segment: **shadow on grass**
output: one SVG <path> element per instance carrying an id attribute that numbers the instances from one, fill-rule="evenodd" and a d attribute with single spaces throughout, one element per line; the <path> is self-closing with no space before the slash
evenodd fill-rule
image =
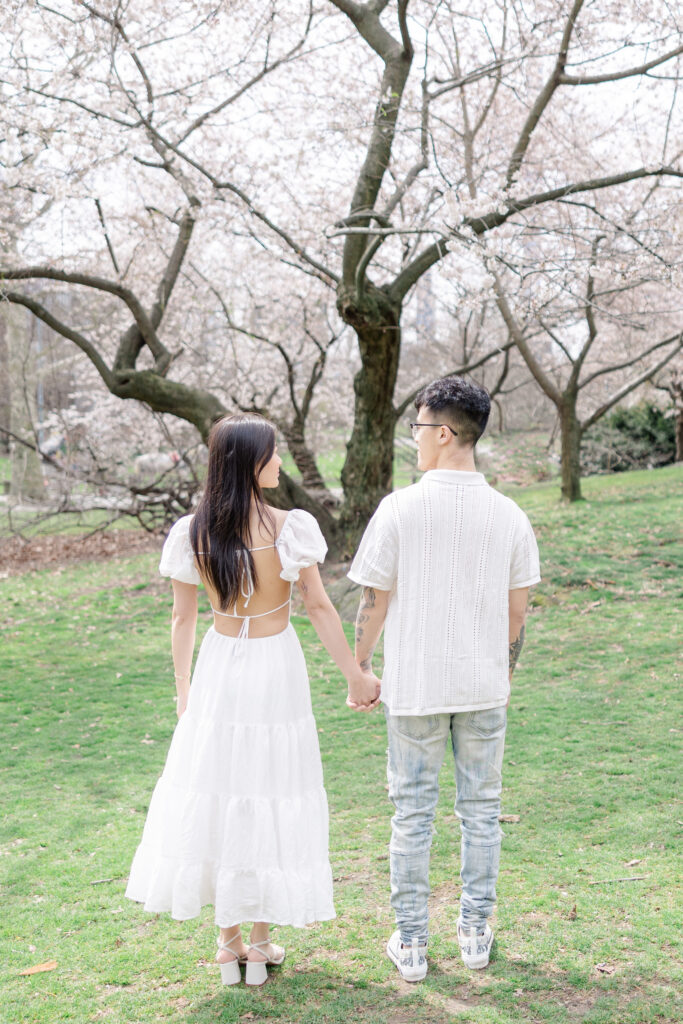
<path id="1" fill-rule="evenodd" d="M 533 963 L 518 960 L 509 962 L 499 958 L 487 972 L 466 972 L 459 960 L 432 961 L 426 981 L 411 986 L 392 972 L 383 983 L 354 978 L 352 967 L 347 970 L 331 964 L 329 969 L 290 968 L 286 971 L 272 970 L 268 983 L 261 988 L 249 989 L 243 984 L 225 989 L 185 1008 L 178 1018 L 195 1024 L 278 1021 L 282 1024 L 416 1024 L 445 1024 L 458 1021 L 466 1024 L 517 1024 L 523 1020 L 536 1024 L 634 1024 L 643 1019 L 642 1011 L 668 1013 L 675 995 L 668 986 L 630 984 L 625 988 L 622 979 L 589 980 L 584 986 L 572 984 L 566 973 L 543 970 Z"/>

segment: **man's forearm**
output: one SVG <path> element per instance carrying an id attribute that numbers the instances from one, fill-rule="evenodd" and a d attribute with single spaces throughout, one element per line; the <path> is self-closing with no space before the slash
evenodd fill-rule
<path id="1" fill-rule="evenodd" d="M 522 624 L 516 637 L 510 639 L 509 644 L 509 678 L 511 679 L 524 643 L 525 633 L 525 625 Z"/>
<path id="2" fill-rule="evenodd" d="M 525 623 L 527 611 L 529 588 L 521 588 L 509 591 L 509 630 L 508 634 L 509 644 L 509 679 L 511 680 L 524 643 L 525 633 Z"/>
<path id="3" fill-rule="evenodd" d="M 358 664 L 366 671 L 371 670 L 373 654 L 385 621 L 387 611 L 389 592 L 372 588 L 364 587 L 356 620 L 355 639 L 355 657 Z"/>

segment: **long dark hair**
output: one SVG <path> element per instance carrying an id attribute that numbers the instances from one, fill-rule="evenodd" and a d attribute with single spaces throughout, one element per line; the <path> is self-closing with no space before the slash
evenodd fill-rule
<path id="1" fill-rule="evenodd" d="M 249 526 L 251 502 L 255 501 L 260 522 L 268 522 L 274 533 L 274 522 L 266 510 L 258 480 L 260 472 L 273 456 L 275 448 L 275 430 L 271 423 L 260 416 L 249 414 L 224 417 L 213 426 L 209 438 L 208 470 L 205 490 L 190 527 L 190 540 L 200 571 L 218 593 L 221 611 L 234 606 L 241 593 L 240 587 L 244 571 L 249 572 L 256 588 L 257 576 L 252 555 L 248 548 L 251 538 Z"/>

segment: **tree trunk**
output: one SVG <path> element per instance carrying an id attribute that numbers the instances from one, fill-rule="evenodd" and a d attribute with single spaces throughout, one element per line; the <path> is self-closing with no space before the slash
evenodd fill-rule
<path id="1" fill-rule="evenodd" d="M 668 390 L 672 398 L 674 415 L 675 431 L 675 463 L 683 462 L 683 378 L 676 369 L 671 374 L 671 381 Z"/>
<path id="2" fill-rule="evenodd" d="M 380 501 L 392 488 L 394 434 L 396 418 L 393 402 L 401 345 L 400 324 L 400 305 L 393 303 L 383 291 L 368 285 L 361 304 L 340 296 L 338 306 L 342 318 L 354 327 L 357 335 L 362 364 L 354 379 L 354 423 L 341 476 L 345 499 L 341 515 L 341 524 L 350 552 L 354 548 L 366 524 Z"/>
<path id="3" fill-rule="evenodd" d="M 581 488 L 580 453 L 582 430 L 576 411 L 578 392 L 574 391 L 564 392 L 560 415 L 561 447 L 561 492 L 563 500 L 569 502 L 577 501 L 582 499 Z"/>
<path id="4" fill-rule="evenodd" d="M 313 491 L 324 503 L 334 505 L 334 498 L 330 493 L 319 471 L 314 454 L 307 445 L 303 427 L 296 423 L 290 425 L 284 422 L 277 423 L 287 443 L 288 450 L 292 456 L 294 462 L 302 477 L 302 485 L 306 490 Z"/>
<path id="5" fill-rule="evenodd" d="M 8 365 L 9 403 L 9 428 L 16 436 L 30 443 L 25 445 L 13 440 L 10 444 L 11 468 L 10 493 L 13 499 L 20 500 L 41 501 L 45 499 L 42 470 L 40 457 L 31 446 L 35 442 L 34 427 L 37 423 L 36 390 L 38 369 L 31 343 L 29 315 L 24 310 L 5 303 L 5 318 Z"/>

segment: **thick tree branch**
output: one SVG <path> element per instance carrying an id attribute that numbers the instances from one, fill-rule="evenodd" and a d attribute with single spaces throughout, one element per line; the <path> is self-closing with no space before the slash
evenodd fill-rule
<path id="1" fill-rule="evenodd" d="M 683 179 L 683 171 L 671 166 L 665 166 L 657 169 L 640 168 L 618 174 L 571 183 L 558 188 L 535 194 L 522 199 L 507 202 L 504 209 L 477 216 L 464 217 L 460 225 L 470 229 L 476 235 L 480 236 L 504 223 L 516 214 L 538 206 L 564 198 L 569 195 L 583 192 L 596 191 L 648 177 L 664 175 Z M 401 300 L 415 283 L 428 269 L 446 256 L 449 250 L 450 237 L 443 236 L 416 256 L 414 260 L 403 268 L 390 287 L 388 292 L 397 300 Z"/>
<path id="2" fill-rule="evenodd" d="M 575 86 L 601 84 L 639 75 L 645 74 L 653 68 L 683 53 L 683 45 L 682 45 L 657 58 L 633 68 L 621 71 L 599 75 L 569 75 L 563 72 L 560 76 L 560 84 L 575 85 Z"/>
<path id="3" fill-rule="evenodd" d="M 402 182 L 397 188 L 382 212 L 382 216 L 388 220 L 395 209 L 399 204 L 421 172 L 429 167 L 429 96 L 425 81 L 422 81 L 421 121 L 420 132 L 420 158 L 409 170 Z"/>
<path id="4" fill-rule="evenodd" d="M 350 206 L 350 214 L 373 210 L 389 163 L 398 115 L 412 60 L 412 45 L 404 33 L 406 0 L 399 1 L 399 22 L 402 39 L 401 44 L 383 27 L 376 9 L 342 0 L 330 1 L 349 18 L 365 41 L 384 63 L 380 97 L 375 110 L 372 128 L 364 162 L 358 176 Z M 342 279 L 346 288 L 354 292 L 363 287 L 363 281 L 357 282 L 357 270 L 368 244 L 363 236 L 347 235 L 344 246 Z M 365 217 L 359 224 L 365 227 L 370 223 Z"/>
<path id="5" fill-rule="evenodd" d="M 533 354 L 523 331 L 519 325 L 511 310 L 498 275 L 494 270 L 492 274 L 494 281 L 494 290 L 498 308 L 510 334 L 535 379 L 544 392 L 559 409 L 562 402 L 562 394 L 551 379 L 542 368 Z"/>
<path id="6" fill-rule="evenodd" d="M 157 296 L 150 315 L 150 322 L 155 334 L 161 322 L 190 244 L 195 222 L 195 214 L 189 209 L 182 217 L 174 246 L 157 289 Z M 114 371 L 134 368 L 139 353 L 146 340 L 143 336 L 136 322 L 121 336 L 114 364 Z M 162 375 L 166 373 L 174 358 L 166 349 L 155 358 L 155 369 Z"/>
<path id="7" fill-rule="evenodd" d="M 43 279 L 79 285 L 114 295 L 122 300 L 128 307 L 145 342 L 156 359 L 170 359 L 170 354 L 159 340 L 151 321 L 138 299 L 132 291 L 117 281 L 111 281 L 103 277 L 77 272 L 65 272 L 55 268 L 35 266 L 20 269 L 8 268 L 0 268 L 0 280 L 20 280 Z"/>
<path id="8" fill-rule="evenodd" d="M 617 391 L 581 424 L 581 432 L 583 433 L 623 398 L 661 370 L 683 347 L 683 331 L 676 338 L 677 344 L 662 360 L 647 369 L 638 376 L 630 381 Z"/>
<path id="9" fill-rule="evenodd" d="M 677 333 L 662 340 L 656 342 L 638 354 L 622 362 L 603 367 L 593 372 L 581 381 L 579 387 L 583 389 L 600 376 L 627 368 L 635 364 L 645 358 L 653 352 L 665 346 L 673 344 L 681 335 Z"/>
<path id="10" fill-rule="evenodd" d="M 587 275 L 586 294 L 584 308 L 584 313 L 588 329 L 586 339 L 576 359 L 572 361 L 572 369 L 570 374 L 569 385 L 572 389 L 577 386 L 580 373 L 586 358 L 598 334 L 598 330 L 596 322 L 594 305 L 595 297 L 595 286 L 593 274 L 593 268 L 597 259 L 598 250 L 600 243 L 606 237 L 600 234 L 593 239 L 591 247 L 591 264 Z"/>
<path id="11" fill-rule="evenodd" d="M 556 62 L 550 75 L 533 104 L 515 145 L 508 167 L 506 177 L 506 187 L 510 186 L 518 173 L 527 151 L 534 131 L 560 83 L 560 78 L 565 68 L 570 43 L 576 20 L 585 0 L 575 0 L 565 25 Z"/>
<path id="12" fill-rule="evenodd" d="M 86 354 L 97 370 L 105 384 L 110 390 L 114 383 L 114 374 L 91 341 L 79 332 L 65 324 L 52 314 L 41 303 L 30 297 L 21 293 L 0 289 L 0 298 L 25 307 L 50 328 L 75 344 Z"/>

